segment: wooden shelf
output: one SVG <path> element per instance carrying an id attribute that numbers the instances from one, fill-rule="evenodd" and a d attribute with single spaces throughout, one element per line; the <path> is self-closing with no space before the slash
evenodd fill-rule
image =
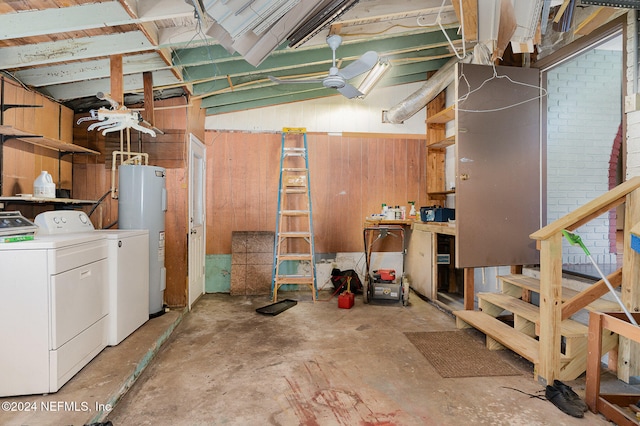
<path id="1" fill-rule="evenodd" d="M 66 153 L 78 153 L 99 155 L 99 152 L 77 145 L 50 138 L 40 136 L 11 127 L 13 126 L 2 125 L 0 128 L 0 134 L 3 135 L 8 139 L 15 139 L 27 143 Z"/>
<path id="2" fill-rule="evenodd" d="M 456 139 L 455 134 L 444 139 L 437 141 L 436 142 L 431 144 L 427 144 L 427 148 L 432 149 L 434 149 L 445 148 L 454 144 L 455 144 Z"/>
<path id="3" fill-rule="evenodd" d="M 455 117 L 455 110 L 453 105 L 452 105 L 434 115 L 426 119 L 427 124 L 443 124 L 447 122 L 452 121 Z"/>
<path id="4" fill-rule="evenodd" d="M 455 194 L 455 188 L 454 190 L 438 191 L 430 191 L 429 190 L 428 195 L 444 195 Z"/>
<path id="5" fill-rule="evenodd" d="M 39 204 L 67 204 L 88 205 L 95 204 L 98 202 L 94 200 L 71 199 L 69 198 L 54 198 L 36 197 L 30 196 L 25 194 L 21 196 L 10 196 L 0 197 L 0 202 L 9 203 L 16 203 Z"/>

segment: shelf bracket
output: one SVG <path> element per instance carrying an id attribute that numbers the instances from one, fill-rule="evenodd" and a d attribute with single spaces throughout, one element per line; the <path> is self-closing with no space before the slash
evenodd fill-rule
<path id="1" fill-rule="evenodd" d="M 3 101 L 1 107 L 3 113 L 7 110 L 13 108 L 40 108 L 44 106 L 42 105 L 36 105 L 16 104 L 5 104 Z"/>

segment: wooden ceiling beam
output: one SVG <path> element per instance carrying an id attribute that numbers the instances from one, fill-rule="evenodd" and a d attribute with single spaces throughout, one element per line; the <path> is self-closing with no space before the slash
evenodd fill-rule
<path id="1" fill-rule="evenodd" d="M 124 104 L 123 77 L 123 72 L 122 55 L 112 55 L 110 58 L 110 70 L 111 88 L 110 95 L 113 100 L 117 102 L 121 106 L 125 105 Z"/>
<path id="2" fill-rule="evenodd" d="M 451 0 L 454 9 L 459 22 L 461 22 L 464 29 L 464 35 L 465 41 L 478 41 L 478 4 L 477 0 L 462 0 L 462 2 L 458 0 Z M 463 19 L 461 19 L 461 15 L 460 4 L 462 3 L 462 11 Z"/>
<path id="3" fill-rule="evenodd" d="M 68 62 L 72 59 L 79 60 L 110 56 L 116 54 L 121 54 L 151 50 L 155 48 L 141 32 L 126 32 L 90 37 L 86 37 L 56 41 L 7 47 L 3 47 L 0 57 L 0 69 L 14 69 L 42 65 L 56 64 L 62 62 Z"/>

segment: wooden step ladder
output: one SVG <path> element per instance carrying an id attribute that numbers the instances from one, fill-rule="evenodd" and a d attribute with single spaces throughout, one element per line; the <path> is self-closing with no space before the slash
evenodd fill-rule
<path id="1" fill-rule="evenodd" d="M 273 302 L 277 301 L 277 293 L 282 285 L 308 285 L 311 289 L 314 303 L 317 295 L 314 241 L 309 175 L 306 128 L 283 128 L 278 201 L 272 283 L 272 294 Z"/>

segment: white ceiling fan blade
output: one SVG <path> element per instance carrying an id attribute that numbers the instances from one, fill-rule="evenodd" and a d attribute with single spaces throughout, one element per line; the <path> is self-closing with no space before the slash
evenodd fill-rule
<path id="1" fill-rule="evenodd" d="M 378 60 L 378 54 L 374 51 L 368 51 L 357 60 L 353 62 L 340 71 L 339 74 L 347 80 L 359 75 L 371 69 L 375 65 Z"/>
<path id="2" fill-rule="evenodd" d="M 268 76 L 269 79 L 274 82 L 278 84 L 288 84 L 309 83 L 321 83 L 324 81 L 321 79 L 287 79 L 285 80 L 277 78 L 272 76 Z"/>
<path id="3" fill-rule="evenodd" d="M 350 99 L 357 97 L 362 95 L 362 94 L 358 89 L 353 86 L 349 84 L 346 84 L 342 87 L 337 89 L 341 94 Z"/>

